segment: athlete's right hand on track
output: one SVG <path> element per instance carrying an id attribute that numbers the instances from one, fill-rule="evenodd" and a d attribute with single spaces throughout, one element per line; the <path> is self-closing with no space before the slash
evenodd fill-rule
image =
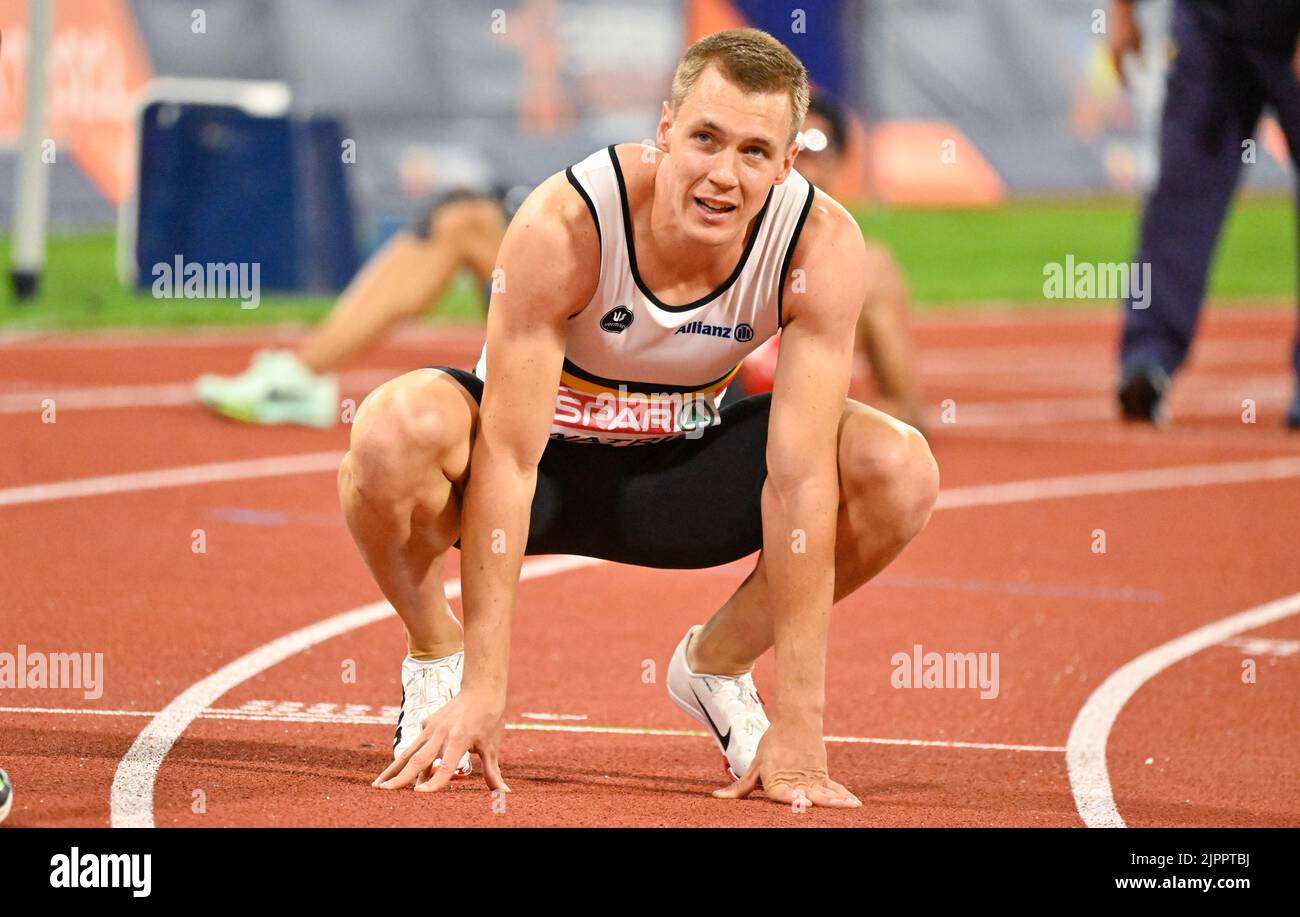
<path id="1" fill-rule="evenodd" d="M 462 757 L 468 751 L 478 755 L 489 788 L 511 791 L 499 772 L 499 750 L 504 727 L 504 698 L 466 688 L 447 704 L 425 719 L 421 732 L 414 743 L 373 782 L 372 786 L 387 789 L 399 789 L 415 784 L 416 791 L 431 792 L 445 788 Z M 432 762 L 441 758 L 441 766 L 432 774 Z"/>
<path id="2" fill-rule="evenodd" d="M 799 799 L 813 806 L 855 808 L 862 803 L 847 788 L 830 778 L 827 770 L 825 745 L 819 723 L 816 728 L 798 726 L 783 729 L 779 719 L 772 723 L 760 741 L 755 758 L 745 776 L 730 786 L 714 792 L 714 797 L 744 799 L 760 786 L 769 798 L 782 803 L 793 804 Z"/>

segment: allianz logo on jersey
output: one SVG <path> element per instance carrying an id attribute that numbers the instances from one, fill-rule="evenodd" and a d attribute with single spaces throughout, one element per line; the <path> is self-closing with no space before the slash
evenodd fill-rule
<path id="1" fill-rule="evenodd" d="M 687 324 L 678 329 L 673 334 L 699 334 L 734 340 L 745 343 L 753 339 L 754 333 L 752 326 L 746 323 L 739 323 L 733 328 L 721 325 L 709 324 L 698 320 Z"/>

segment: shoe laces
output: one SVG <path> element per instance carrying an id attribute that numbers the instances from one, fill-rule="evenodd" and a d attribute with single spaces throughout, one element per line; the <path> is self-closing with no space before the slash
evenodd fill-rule
<path id="1" fill-rule="evenodd" d="M 432 707 L 439 708 L 450 702 L 454 695 L 456 668 L 453 664 L 439 664 L 435 665 L 419 665 L 407 689 L 414 709 Z"/>
<path id="2" fill-rule="evenodd" d="M 733 728 L 740 727 L 748 734 L 755 735 L 765 730 L 769 724 L 751 674 L 747 673 L 737 677 L 708 676 L 706 680 L 712 683 L 710 687 L 714 696 L 724 703 Z"/>

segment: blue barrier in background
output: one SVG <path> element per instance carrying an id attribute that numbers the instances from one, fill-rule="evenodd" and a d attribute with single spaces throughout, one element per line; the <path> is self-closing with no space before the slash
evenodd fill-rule
<path id="1" fill-rule="evenodd" d="M 325 293 L 340 290 L 357 270 L 359 263 L 341 153 L 342 131 L 338 120 L 325 118 L 255 117 L 233 107 L 166 102 L 151 104 L 143 113 L 139 168 L 139 209 L 135 253 L 139 286 L 149 287 L 156 264 L 171 264 L 179 256 L 189 263 L 259 263 L 261 288 L 265 290 Z"/>

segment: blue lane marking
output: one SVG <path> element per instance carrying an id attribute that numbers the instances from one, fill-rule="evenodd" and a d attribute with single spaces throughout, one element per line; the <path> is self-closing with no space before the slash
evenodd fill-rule
<path id="1" fill-rule="evenodd" d="M 223 521 L 236 524 L 270 526 L 292 526 L 340 527 L 344 525 L 341 515 L 334 513 L 292 513 L 235 507 L 217 507 L 208 509 L 208 515 Z"/>

